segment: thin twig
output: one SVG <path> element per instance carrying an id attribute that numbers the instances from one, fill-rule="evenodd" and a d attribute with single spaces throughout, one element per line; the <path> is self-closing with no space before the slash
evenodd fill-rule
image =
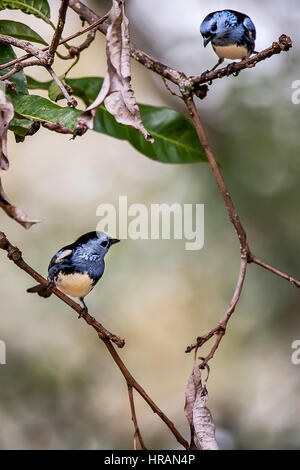
<path id="1" fill-rule="evenodd" d="M 88 34 L 86 38 L 80 45 L 76 46 L 70 46 L 69 49 L 69 54 L 65 56 L 61 56 L 62 59 L 67 60 L 71 59 L 76 56 L 79 57 L 79 54 L 84 50 L 89 47 L 94 40 L 96 36 L 96 30 L 91 30 Z"/>
<path id="2" fill-rule="evenodd" d="M 115 349 L 112 343 L 113 342 L 119 347 L 123 347 L 125 343 L 122 339 L 106 330 L 95 318 L 88 314 L 85 314 L 82 318 L 97 331 L 99 338 L 102 340 L 122 374 L 127 383 L 137 391 L 150 407 L 161 419 L 165 423 L 177 440 L 185 449 L 189 449 L 189 444 L 180 433 L 169 418 L 164 414 L 135 379 L 129 371 Z M 38 282 L 46 286 L 48 281 L 44 278 L 23 260 L 21 251 L 10 243 L 4 233 L 0 231 L 0 249 L 7 251 L 9 260 L 10 259 L 20 268 Z M 68 305 L 79 314 L 83 314 L 83 308 L 78 304 L 67 296 L 62 293 L 59 289 L 53 287 L 52 291 L 55 295 Z"/>
<path id="3" fill-rule="evenodd" d="M 46 57 L 43 51 L 40 49 L 31 44 L 30 42 L 22 40 L 6 35 L 0 34 L 0 43 L 5 43 L 22 49 L 29 53 L 28 57 L 33 56 L 37 57 L 42 63 L 43 61 L 45 66 L 46 62 Z M 6 66 L 13 65 L 11 64 L 10 64 Z"/>
<path id="4" fill-rule="evenodd" d="M 59 45 L 65 44 L 67 42 L 78 37 L 83 34 L 95 28 L 105 21 L 108 17 L 108 15 L 107 14 L 100 18 L 99 18 L 93 23 L 79 32 L 75 33 L 64 39 L 59 42 Z M 0 70 L 2 70 L 25 60 L 31 57 L 33 55 L 29 53 L 4 64 L 0 65 Z M 47 46 L 39 50 L 43 51 L 42 52 L 48 51 L 50 46 Z"/>
<path id="5" fill-rule="evenodd" d="M 216 339 L 208 355 L 204 358 L 202 364 L 199 366 L 202 368 L 206 367 L 208 361 L 212 359 L 222 339 L 225 334 L 228 323 L 231 316 L 234 312 L 240 297 L 245 279 L 247 268 L 248 262 L 247 258 L 241 258 L 240 270 L 238 279 L 237 283 L 232 299 L 224 316 L 219 322 L 218 325 L 206 334 L 197 338 L 196 343 L 189 346 L 186 350 L 187 354 L 196 348 L 197 349 L 204 345 L 208 341 L 214 336 L 216 335 Z"/>
<path id="6" fill-rule="evenodd" d="M 69 134 L 73 135 L 73 131 L 71 129 L 64 127 L 60 124 L 56 122 L 54 123 L 46 122 L 42 122 L 42 126 L 52 131 L 63 134 Z"/>
<path id="7" fill-rule="evenodd" d="M 142 450 L 147 450 L 146 446 L 145 445 L 139 428 L 136 415 L 134 402 L 133 389 L 131 385 L 127 383 L 129 399 L 131 411 L 132 420 L 134 425 L 134 450 L 137 450 L 136 441 L 137 437 L 138 439 Z"/>
<path id="8" fill-rule="evenodd" d="M 72 107 L 76 107 L 78 103 L 77 103 L 76 99 L 69 94 L 66 88 L 61 81 L 57 76 L 54 71 L 50 66 L 47 66 L 46 69 L 49 73 L 60 89 L 64 97 L 66 98 L 68 106 Z"/>
<path id="9" fill-rule="evenodd" d="M 61 5 L 59 10 L 59 14 L 57 23 L 51 43 L 48 50 L 49 65 L 52 65 L 55 55 L 58 46 L 61 39 L 61 36 L 65 25 L 66 15 L 69 3 L 69 0 L 61 0 Z"/>
<path id="10" fill-rule="evenodd" d="M 192 96 L 188 96 L 184 98 L 189 113 L 191 117 L 202 146 L 205 152 L 220 191 L 224 200 L 230 221 L 234 226 L 239 239 L 241 252 L 244 257 L 248 257 L 250 253 L 248 245 L 246 232 L 240 220 L 222 175 L 218 164 L 215 158 L 211 147 L 208 141 Z"/>
<path id="11" fill-rule="evenodd" d="M 278 276 L 288 281 L 294 286 L 300 288 L 300 281 L 295 279 L 289 275 L 281 271 L 262 261 L 252 254 L 249 258 L 248 262 L 250 263 L 254 263 L 260 266 Z"/>
<path id="12" fill-rule="evenodd" d="M 26 62 L 18 63 L 8 72 L 0 77 L 0 81 L 4 81 L 12 76 L 19 71 L 27 67 L 36 66 L 45 66 L 45 65 L 41 63 L 39 59 L 31 59 Z"/>

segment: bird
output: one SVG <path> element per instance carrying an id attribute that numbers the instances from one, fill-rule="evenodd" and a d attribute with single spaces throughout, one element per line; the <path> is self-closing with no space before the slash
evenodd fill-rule
<path id="1" fill-rule="evenodd" d="M 218 63 L 213 67 L 211 71 L 215 70 L 217 67 L 223 63 L 224 59 L 239 59 L 243 60 L 251 56 L 255 52 L 256 28 L 250 17 L 243 13 L 232 10 L 219 10 L 211 13 L 207 15 L 201 24 L 200 31 L 203 37 L 205 47 L 211 42 L 213 48 L 219 59 Z"/>
<path id="2" fill-rule="evenodd" d="M 112 238 L 105 233 L 100 231 L 92 231 L 81 236 L 71 244 L 63 247 L 52 257 L 48 267 L 48 273 L 47 284 L 39 284 L 26 290 L 30 293 L 36 293 L 42 297 L 47 298 L 52 294 L 52 288 L 56 287 L 64 294 L 79 298 L 84 308 L 78 318 L 80 318 L 88 313 L 88 309 L 85 303 L 84 299 L 95 286 L 104 273 L 105 265 L 104 258 L 110 247 L 120 241 L 118 238 Z"/>

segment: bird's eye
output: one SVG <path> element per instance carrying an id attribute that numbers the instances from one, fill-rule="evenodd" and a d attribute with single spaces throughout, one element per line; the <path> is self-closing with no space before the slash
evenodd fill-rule
<path id="1" fill-rule="evenodd" d="M 107 247 L 108 243 L 107 241 L 104 241 L 100 243 L 102 245 L 100 246 Z"/>
<path id="2" fill-rule="evenodd" d="M 217 30 L 217 25 L 215 22 L 211 27 L 211 31 L 214 32 Z"/>

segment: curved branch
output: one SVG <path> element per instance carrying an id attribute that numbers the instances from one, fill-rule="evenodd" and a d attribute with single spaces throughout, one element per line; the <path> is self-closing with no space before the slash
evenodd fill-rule
<path id="1" fill-rule="evenodd" d="M 248 261 L 246 257 L 242 257 L 241 259 L 239 275 L 236 287 L 231 301 L 223 317 L 219 322 L 218 325 L 205 335 L 198 337 L 195 344 L 188 346 L 185 352 L 188 353 L 194 349 L 198 349 L 202 346 L 214 336 L 216 335 L 216 339 L 210 351 L 206 357 L 204 357 L 200 366 L 202 369 L 206 367 L 208 361 L 212 359 L 224 335 L 225 335 L 227 326 L 230 319 L 235 310 L 237 304 L 240 298 L 244 283 L 247 269 Z"/>
<path id="2" fill-rule="evenodd" d="M 132 420 L 134 425 L 134 431 L 135 429 L 134 436 L 134 450 L 137 450 L 136 439 L 138 438 L 142 450 L 147 450 L 146 446 L 145 445 L 139 428 L 136 416 L 134 401 L 133 390 L 132 385 L 131 385 L 127 383 L 129 399 L 131 411 Z"/>

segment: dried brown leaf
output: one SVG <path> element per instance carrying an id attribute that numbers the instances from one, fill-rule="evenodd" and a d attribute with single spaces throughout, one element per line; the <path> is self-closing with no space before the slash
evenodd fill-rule
<path id="1" fill-rule="evenodd" d="M 9 163 L 7 155 L 7 134 L 8 126 L 14 115 L 14 110 L 12 104 L 3 91 L 0 88 L 0 169 L 4 170 L 8 170 L 9 166 Z"/>
<path id="2" fill-rule="evenodd" d="M 7 153 L 7 134 L 8 126 L 14 115 L 13 105 L 1 89 L 0 90 L 0 170 L 8 170 L 9 164 Z M 25 213 L 20 209 L 11 204 L 5 193 L 0 178 L 0 207 L 5 211 L 8 216 L 12 218 L 19 223 L 26 229 L 30 228 L 34 224 L 41 222 L 38 220 L 33 220 L 27 217 Z"/>
<path id="3" fill-rule="evenodd" d="M 206 405 L 208 398 L 208 394 L 205 384 L 202 388 L 201 377 L 201 373 L 198 365 L 195 363 L 193 374 L 194 382 L 196 390 L 196 396 L 193 408 L 193 422 L 195 433 L 194 441 L 199 449 L 206 450 L 219 450 L 219 448 L 215 438 L 215 427 L 212 416 L 209 410 Z"/>
<path id="4" fill-rule="evenodd" d="M 102 87 L 95 101 L 80 116 L 78 129 L 88 128 L 92 129 L 96 112 L 100 105 L 104 102 L 106 108 L 115 118 L 117 122 L 130 126 L 138 130 L 148 142 L 154 142 L 153 137 L 147 132 L 143 125 L 140 113 L 131 84 L 130 46 L 129 23 L 124 11 L 124 0 L 112 0 L 112 7 L 109 13 L 109 23 L 106 36 L 107 70 Z M 78 134 L 76 128 L 74 134 Z"/>
<path id="5" fill-rule="evenodd" d="M 197 393 L 194 377 L 194 370 L 189 376 L 185 390 L 185 401 L 184 412 L 188 422 L 190 426 L 191 436 L 190 445 L 190 449 L 197 449 L 201 450 L 201 448 L 197 438 L 195 435 L 195 432 L 193 420 L 193 410 L 196 398 L 196 391 Z"/>

